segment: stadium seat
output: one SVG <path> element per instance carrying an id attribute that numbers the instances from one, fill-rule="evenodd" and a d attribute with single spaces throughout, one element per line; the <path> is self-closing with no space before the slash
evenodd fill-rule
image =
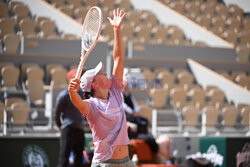
<path id="1" fill-rule="evenodd" d="M 14 125 L 21 126 L 26 126 L 27 124 L 29 114 L 30 110 L 30 106 L 26 103 L 20 102 L 16 102 L 11 105 L 11 111 L 13 114 L 13 125 L 16 126 Z"/>
<path id="2" fill-rule="evenodd" d="M 223 17 L 219 16 L 216 16 L 212 18 L 211 23 L 212 27 L 215 29 L 220 29 L 220 28 L 224 29 L 225 25 L 225 21 L 226 21 Z"/>
<path id="3" fill-rule="evenodd" d="M 147 39 L 150 38 L 152 26 L 152 24 L 145 24 L 147 25 L 142 25 L 136 26 L 134 31 L 135 33 L 135 37 L 138 39 L 143 38 Z"/>
<path id="4" fill-rule="evenodd" d="M 19 24 L 20 29 L 22 34 L 25 38 L 36 38 L 37 36 L 36 37 L 36 33 L 35 31 L 36 25 L 35 21 L 34 21 L 29 18 L 24 18 L 26 19 L 22 19 Z"/>
<path id="5" fill-rule="evenodd" d="M 242 112 L 240 111 L 245 107 L 250 106 L 248 104 L 240 103 L 236 105 L 236 108 L 238 112 Z"/>
<path id="6" fill-rule="evenodd" d="M 239 7 L 237 6 L 239 5 L 231 4 L 227 7 L 229 12 L 230 16 L 239 16 L 243 15 L 244 12 L 243 9 L 242 9 Z"/>
<path id="7" fill-rule="evenodd" d="M 175 81 L 177 79 L 177 75 L 182 72 L 187 72 L 187 69 L 181 68 L 174 68 L 172 73 L 173 73 Z"/>
<path id="8" fill-rule="evenodd" d="M 168 4 L 169 6 L 169 7 L 175 10 L 180 13 L 183 13 L 184 12 L 185 4 L 187 2 L 183 1 L 172 1 Z"/>
<path id="9" fill-rule="evenodd" d="M 103 0 L 105 1 L 94 0 L 88 1 L 90 0 L 83 0 L 84 4 L 84 6 L 88 7 L 93 6 L 99 6 L 99 2 L 100 3 L 104 6 L 109 5 L 111 5 L 115 2 L 112 0 Z M 71 0 L 73 1 L 75 0 Z"/>
<path id="10" fill-rule="evenodd" d="M 150 89 L 150 93 L 149 93 L 151 101 L 151 106 L 155 108 L 165 108 L 166 106 L 167 99 L 168 95 L 168 88 L 166 87 L 164 87 L 160 89 Z"/>
<path id="11" fill-rule="evenodd" d="M 74 34 L 62 34 L 61 37 L 61 39 L 68 40 L 78 40 L 81 39 Z"/>
<path id="12" fill-rule="evenodd" d="M 196 108 L 193 106 L 185 106 L 181 111 L 182 115 L 184 118 L 184 125 L 190 127 L 188 126 L 193 127 L 197 126 L 198 120 L 198 118 L 200 114 L 200 110 Z"/>
<path id="13" fill-rule="evenodd" d="M 207 106 L 203 108 L 202 111 L 206 113 L 206 126 L 211 127 L 216 127 L 218 119 L 219 111 L 216 107 L 212 106 Z"/>
<path id="14" fill-rule="evenodd" d="M 84 1 L 80 0 L 66 0 L 67 5 L 69 6 L 73 5 L 73 8 L 76 8 L 82 6 L 82 2 Z"/>
<path id="15" fill-rule="evenodd" d="M 151 32 L 153 40 L 154 39 L 160 39 L 164 40 L 166 38 L 168 30 L 167 31 L 167 27 L 161 26 L 157 26 L 153 27 L 153 28 Z"/>
<path id="16" fill-rule="evenodd" d="M 177 39 L 180 40 L 184 38 L 184 34 L 182 30 L 177 27 L 172 27 L 168 29 L 167 37 L 169 40 L 169 38 L 173 39 Z"/>
<path id="17" fill-rule="evenodd" d="M 19 79 L 20 71 L 17 67 L 13 66 L 7 66 L 3 67 L 1 71 L 2 81 L 3 87 L 7 89 L 7 90 L 9 89 L 13 89 L 13 87 L 16 91 L 17 89 Z"/>
<path id="18" fill-rule="evenodd" d="M 127 24 L 123 24 L 121 28 L 122 28 L 122 31 L 125 37 L 129 40 L 131 40 L 134 36 L 132 35 L 134 35 L 133 31 L 134 27 L 135 24 L 131 23 L 133 24 L 128 23 Z"/>
<path id="19" fill-rule="evenodd" d="M 250 32 L 248 31 L 242 31 L 238 33 L 238 38 L 239 38 L 237 42 L 239 42 L 239 45 L 247 45 L 245 44 L 250 43 Z"/>
<path id="20" fill-rule="evenodd" d="M 168 71 L 166 72 L 170 72 L 171 71 L 167 68 L 163 67 L 157 67 L 159 68 L 154 68 L 154 72 L 156 76 L 161 72 Z"/>
<path id="21" fill-rule="evenodd" d="M 195 46 L 202 47 L 207 47 L 208 46 L 205 42 L 201 41 L 196 41 L 192 44 Z"/>
<path id="22" fill-rule="evenodd" d="M 22 63 L 21 66 L 21 71 L 23 79 L 26 80 L 26 73 L 27 71 L 26 70 L 30 67 L 38 67 L 39 65 L 40 64 L 29 62 L 24 62 L 26 63 Z"/>
<path id="23" fill-rule="evenodd" d="M 14 66 L 14 63 L 6 61 L 1 61 L 0 64 L 0 75 L 1 77 L 1 72 L 3 67 L 8 66 Z"/>
<path id="24" fill-rule="evenodd" d="M 35 80 L 42 81 L 43 81 L 44 76 L 44 72 L 43 69 L 38 66 L 31 66 L 26 69 L 26 74 L 27 80 L 32 81 L 32 80 L 37 81 Z"/>
<path id="25" fill-rule="evenodd" d="M 24 5 L 23 2 L 17 1 L 10 1 L 8 4 L 9 10 L 11 10 L 12 11 L 16 5 Z"/>
<path id="26" fill-rule="evenodd" d="M 76 8 L 75 7 L 73 15 L 76 20 L 80 23 L 82 24 L 84 20 L 85 16 L 87 13 L 88 9 L 84 7 L 80 6 Z"/>
<path id="27" fill-rule="evenodd" d="M 43 17 L 39 16 L 41 17 L 36 17 L 35 20 L 35 22 L 37 26 L 41 24 L 40 23 L 44 20 L 46 20 L 50 21 L 50 18 L 46 17 Z"/>
<path id="28" fill-rule="evenodd" d="M 235 79 L 231 76 L 233 75 L 230 75 L 228 71 L 224 70 L 222 71 L 217 71 L 219 74 L 232 81 Z"/>
<path id="29" fill-rule="evenodd" d="M 116 8 L 120 7 L 119 8 L 123 10 L 128 11 L 132 9 L 132 6 L 129 0 L 115 0 L 114 7 Z"/>
<path id="30" fill-rule="evenodd" d="M 151 23 L 149 24 L 156 25 L 158 24 L 158 20 L 156 16 L 156 14 L 155 16 L 152 12 L 148 11 L 142 11 L 142 13 L 140 17 L 140 19 L 141 23 L 146 24 Z"/>
<path id="31" fill-rule="evenodd" d="M 192 20 L 195 20 L 196 16 L 199 15 L 200 11 L 200 7 L 201 3 L 200 1 L 190 1 L 186 3 L 185 6 L 184 11 L 186 16 Z"/>
<path id="32" fill-rule="evenodd" d="M 99 1 L 103 7 L 107 7 L 109 10 L 113 10 L 114 8 L 114 1 L 112 0 L 101 0 Z M 94 0 L 93 2 L 95 2 Z M 89 0 L 89 2 L 90 2 L 90 1 Z"/>
<path id="33" fill-rule="evenodd" d="M 132 10 L 133 11 L 128 11 L 128 12 L 125 17 L 128 21 L 126 21 L 130 23 L 131 22 L 139 23 L 137 22 L 139 21 L 141 16 L 140 13 L 137 12 Z"/>
<path id="34" fill-rule="evenodd" d="M 102 27 L 101 34 L 101 35 L 105 37 L 106 36 L 110 37 L 109 38 L 113 37 L 113 29 L 110 23 L 104 23 Z"/>
<path id="35" fill-rule="evenodd" d="M 250 83 L 249 77 L 245 74 L 240 74 L 236 76 L 235 81 L 236 83 L 245 88 L 247 88 Z"/>
<path id="36" fill-rule="evenodd" d="M 0 3 L 0 18 L 4 17 L 8 17 L 8 7 L 5 3 L 1 2 Z"/>
<path id="37" fill-rule="evenodd" d="M 17 6 L 16 4 L 12 10 L 13 14 L 14 14 L 14 18 L 17 24 L 19 24 L 19 22 L 24 18 L 28 18 L 30 17 L 29 14 L 30 13 L 29 9 L 26 5 L 22 4 L 17 4 Z"/>
<path id="38" fill-rule="evenodd" d="M 146 118 L 149 122 L 150 125 L 152 121 L 152 112 L 153 108 L 147 105 L 141 104 L 143 105 L 138 105 L 139 109 L 138 115 L 139 114 L 141 116 Z"/>
<path id="39" fill-rule="evenodd" d="M 55 68 L 59 68 L 63 69 L 64 68 L 61 64 L 57 64 L 50 63 L 46 64 L 45 69 L 45 73 L 47 81 L 50 81 L 51 79 L 51 70 Z"/>
<path id="40" fill-rule="evenodd" d="M 58 9 L 62 12 L 70 17 L 73 17 L 74 13 L 74 5 L 63 5 L 65 6 L 60 6 Z"/>
<path id="41" fill-rule="evenodd" d="M 214 5 L 211 4 L 203 3 L 200 7 L 201 14 L 211 17 L 215 16 L 214 15 Z"/>
<path id="42" fill-rule="evenodd" d="M 41 21 L 39 25 L 38 26 L 38 27 L 40 30 L 39 34 L 41 38 L 54 39 L 58 39 L 59 37 L 56 32 L 56 26 L 54 22 L 50 20 L 44 20 L 42 21 Z"/>
<path id="43" fill-rule="evenodd" d="M 205 95 L 209 98 L 209 102 L 208 103 L 214 106 L 221 107 L 219 106 L 223 105 L 224 102 L 225 104 L 225 96 L 223 91 L 219 89 L 212 89 Z"/>
<path id="44" fill-rule="evenodd" d="M 15 21 L 9 18 L 1 18 L 0 21 L 0 30 L 1 28 L 0 34 L 0 38 L 3 39 L 4 35 L 9 34 L 7 33 L 15 34 L 15 28 L 16 24 Z"/>
<path id="45" fill-rule="evenodd" d="M 65 5 L 65 0 L 50 0 L 50 3 L 55 6 L 58 7 Z"/>
<path id="46" fill-rule="evenodd" d="M 243 31 L 249 31 L 250 27 L 250 19 L 249 18 L 245 18 L 243 21 Z"/>
<path id="47" fill-rule="evenodd" d="M 182 88 L 173 88 L 173 90 L 172 88 L 170 92 L 171 102 L 172 106 L 180 110 L 185 106 L 187 105 L 186 98 L 186 90 L 185 90 Z"/>
<path id="48" fill-rule="evenodd" d="M 223 108 L 222 111 L 224 123 L 225 128 L 226 127 L 234 127 L 236 125 L 237 117 L 239 113 L 236 108 L 235 108 L 231 106 L 227 106 Z"/>
<path id="49" fill-rule="evenodd" d="M 249 52 L 250 53 L 248 48 L 244 45 L 240 45 L 236 47 L 236 51 L 238 55 L 238 61 L 241 63 L 249 63 L 250 61 L 249 54 L 250 56 Z"/>
<path id="50" fill-rule="evenodd" d="M 225 24 L 227 29 L 232 31 L 239 32 L 240 27 L 241 23 L 241 21 L 236 18 L 232 18 L 230 17 L 226 20 Z"/>
<path id="51" fill-rule="evenodd" d="M 202 15 L 198 15 L 195 20 L 196 23 L 197 21 L 197 23 L 205 28 L 208 28 L 210 26 L 211 22 L 211 18 L 210 18 L 207 16 Z"/>
<path id="52" fill-rule="evenodd" d="M 200 88 L 192 88 L 192 89 L 188 91 L 187 96 L 191 98 L 191 102 L 196 108 L 201 109 L 204 107 L 205 103 L 205 97 L 206 93 L 205 90 L 204 90 Z"/>
<path id="53" fill-rule="evenodd" d="M 8 97 L 10 98 L 6 98 L 4 104 L 5 102 L 5 106 L 10 107 L 11 107 L 12 104 L 17 103 L 25 103 L 25 100 L 23 98 L 17 97 Z"/>
<path id="54" fill-rule="evenodd" d="M 40 80 L 26 80 L 26 82 L 25 83 L 28 94 L 29 102 L 30 100 L 30 105 L 33 107 L 44 107 L 45 105 L 45 95 L 44 82 Z"/>
<path id="55" fill-rule="evenodd" d="M 169 89 L 171 89 L 175 83 L 175 79 L 174 75 L 170 72 L 166 70 L 166 71 L 159 72 L 157 76 L 157 78 L 162 80 L 163 85 L 167 84 Z"/>
<path id="56" fill-rule="evenodd" d="M 193 84 L 194 80 L 194 78 L 192 74 L 186 71 L 178 73 L 178 75 L 176 77 L 177 80 L 179 85 L 185 88 L 185 85 L 189 87 L 189 86 Z"/>
<path id="57" fill-rule="evenodd" d="M 226 17 L 228 14 L 227 7 L 225 5 L 221 4 L 217 4 L 215 7 L 215 11 L 214 11 L 216 16 L 220 16 L 222 18 L 226 18 Z"/>
<path id="58" fill-rule="evenodd" d="M 52 87 L 53 88 L 66 88 L 67 86 L 67 70 L 66 70 L 62 68 L 53 68 L 50 73 L 51 73 L 51 79 L 50 84 Z"/>
<path id="59" fill-rule="evenodd" d="M 10 54 L 17 54 L 19 52 L 20 38 L 14 34 L 9 34 L 9 33 L 5 35 L 4 35 L 3 39 L 4 47 L 4 52 Z"/>
<path id="60" fill-rule="evenodd" d="M 237 43 L 238 35 L 238 34 L 231 30 L 227 30 L 223 32 L 222 32 L 221 36 L 223 36 L 221 37 L 230 43 L 234 45 Z M 221 30 L 223 30 L 222 28 Z"/>
<path id="61" fill-rule="evenodd" d="M 250 110 L 250 106 L 245 106 L 247 107 L 243 107 L 241 110 L 240 114 L 242 118 L 242 122 L 244 126 L 244 127 L 248 127 L 249 125 Z"/>

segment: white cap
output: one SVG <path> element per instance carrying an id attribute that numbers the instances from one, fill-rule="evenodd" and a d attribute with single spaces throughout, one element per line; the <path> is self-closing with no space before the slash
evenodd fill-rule
<path id="1" fill-rule="evenodd" d="M 100 63 L 93 69 L 87 70 L 82 76 L 80 80 L 81 81 L 80 84 L 80 88 L 81 88 L 83 92 L 91 92 L 91 85 L 95 76 L 101 71 L 103 71 L 104 67 L 102 62 L 98 62 Z"/>

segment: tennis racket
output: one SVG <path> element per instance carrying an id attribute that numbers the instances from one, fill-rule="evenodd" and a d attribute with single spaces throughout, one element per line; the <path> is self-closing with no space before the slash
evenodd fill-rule
<path id="1" fill-rule="evenodd" d="M 75 76 L 75 78 L 80 79 L 83 67 L 84 67 L 84 64 L 88 56 L 95 46 L 98 40 L 101 30 L 103 19 L 102 13 L 100 8 L 96 6 L 90 8 L 85 17 L 85 19 L 82 27 L 81 42 L 81 58 L 80 62 L 78 66 L 77 72 Z"/>

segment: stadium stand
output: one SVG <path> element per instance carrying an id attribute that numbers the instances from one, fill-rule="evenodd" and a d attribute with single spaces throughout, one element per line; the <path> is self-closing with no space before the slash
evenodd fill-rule
<path id="1" fill-rule="evenodd" d="M 168 151 L 161 162 L 172 162 L 179 163 L 178 158 L 182 159 L 186 163 L 186 149 L 191 153 L 197 152 L 199 148 L 193 148 L 194 143 L 198 145 L 200 137 L 249 137 L 249 119 L 250 113 L 249 108 L 250 104 L 236 102 L 228 97 L 228 92 L 221 88 L 221 84 L 225 86 L 230 85 L 248 93 L 250 89 L 249 52 L 249 35 L 250 23 L 249 18 L 242 9 L 235 5 L 228 6 L 215 0 L 185 1 L 162 0 L 158 1 L 177 11 L 184 16 L 234 45 L 235 50 L 210 47 L 205 41 L 193 41 L 187 38 L 184 30 L 176 25 L 164 25 L 160 23 L 156 15 L 152 11 L 135 9 L 130 0 L 43 0 L 47 5 L 57 12 L 61 13 L 65 19 L 72 19 L 78 24 L 82 24 L 87 11 L 90 6 L 96 5 L 102 8 L 104 18 L 111 15 L 114 8 L 119 7 L 127 11 L 122 30 L 126 56 L 125 61 L 125 66 L 133 75 L 146 82 L 136 83 L 131 91 L 139 106 L 139 114 L 149 120 L 149 130 L 155 138 L 165 134 L 164 142 L 169 144 L 160 148 Z M 74 53 L 63 54 L 63 49 L 80 51 L 80 36 L 60 31 L 54 19 L 33 14 L 27 5 L 22 2 L 2 0 L 0 4 L 0 34 L 3 50 L 0 54 L 0 133 L 5 137 L 11 136 L 36 135 L 37 138 L 44 135 L 48 138 L 52 136 L 58 138 L 59 132 L 53 121 L 55 99 L 59 91 L 67 86 L 66 75 L 69 70 L 77 67 L 79 55 Z M 105 59 L 106 72 L 111 70 L 109 59 L 113 36 L 113 32 L 108 20 L 104 19 L 103 28 L 101 33 L 102 43 L 93 50 L 103 54 L 101 58 L 95 51 L 88 59 L 88 69 L 96 62 Z M 213 70 L 215 74 L 224 79 L 228 85 L 222 83 L 215 85 L 202 85 L 186 61 L 190 57 L 190 53 L 201 64 Z M 139 163 L 137 167 L 145 165 L 152 166 L 156 165 L 155 155 L 150 149 L 147 143 L 142 140 L 131 140 L 132 145 L 136 147 Z M 31 50 L 22 55 L 20 45 Z M 90 134 L 90 130 L 85 120 L 86 133 Z M 69 48 L 69 44 L 77 43 L 77 47 Z M 186 147 L 177 153 L 176 149 L 181 146 Z M 5 113 L 7 117 L 7 122 L 3 122 Z M 186 141 L 177 142 L 179 137 Z M 46 55 L 39 51 L 46 50 Z M 135 67 L 138 72 L 131 72 Z M 166 167 L 171 165 L 156 164 Z M 162 52 L 163 56 L 159 56 L 158 52 Z M 129 59 L 130 50 L 133 54 Z M 191 144 L 185 145 L 190 140 Z M 132 47 L 128 47 L 131 41 Z M 190 47 L 191 53 L 187 52 Z M 7 128 L 6 133 L 3 127 Z M 171 48 L 175 49 L 172 53 Z"/>
<path id="2" fill-rule="evenodd" d="M 202 1 L 204 0 L 198 1 L 185 1 L 177 0 L 179 1 L 166 0 L 168 1 L 162 0 L 158 0 L 163 4 L 176 11 L 198 24 L 222 38 L 229 42 L 233 44 L 236 50 L 240 50 L 240 46 L 244 45 L 248 48 L 247 55 L 242 57 L 239 53 L 239 61 L 245 63 L 249 62 L 249 27 L 249 18 L 247 14 L 244 14 L 244 12 L 238 5 L 232 4 L 227 6 L 221 1 Z"/>

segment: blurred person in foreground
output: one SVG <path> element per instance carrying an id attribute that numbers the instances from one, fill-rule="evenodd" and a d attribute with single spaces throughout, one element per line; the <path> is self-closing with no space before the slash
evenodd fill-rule
<path id="1" fill-rule="evenodd" d="M 68 167 L 69 165 L 69 160 L 70 152 L 72 151 L 74 155 L 74 166 L 77 167 L 82 167 L 83 165 L 83 154 L 85 138 L 84 135 L 83 122 L 83 118 L 80 112 L 71 102 L 68 89 L 63 89 L 59 94 L 56 100 L 55 112 L 55 116 L 56 124 L 59 130 L 61 131 L 60 144 L 59 162 L 58 165 L 60 167 Z M 71 79 L 73 79 L 76 73 L 76 69 L 73 69 L 68 72 L 67 77 L 69 83 Z M 81 90 L 77 93 L 82 96 L 82 94 Z"/>

